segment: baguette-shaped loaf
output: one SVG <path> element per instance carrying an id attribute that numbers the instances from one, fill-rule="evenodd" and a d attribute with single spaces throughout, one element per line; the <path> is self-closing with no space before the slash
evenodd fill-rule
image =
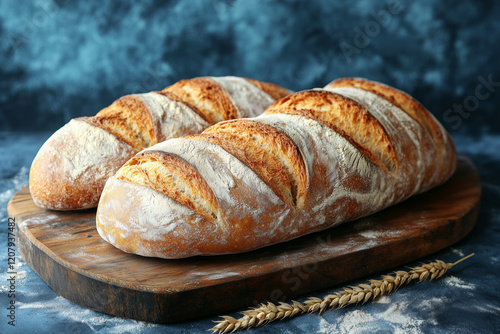
<path id="1" fill-rule="evenodd" d="M 403 92 L 382 84 L 362 79 L 341 79 L 331 83 L 323 89 L 309 90 L 292 94 L 272 104 L 262 116 L 222 122 L 208 128 L 202 134 L 168 140 L 143 151 L 127 162 L 106 184 L 97 210 L 97 230 L 104 239 L 123 251 L 154 257 L 171 258 L 243 252 L 282 242 L 371 214 L 445 182 L 455 172 L 456 152 L 451 138 L 435 118 L 418 102 Z"/>
<path id="2" fill-rule="evenodd" d="M 209 126 L 218 122 L 238 118 L 252 117 L 262 114 L 266 108 L 276 100 L 288 95 L 290 91 L 275 85 L 250 79 L 229 76 L 227 77 L 203 77 L 180 81 L 159 92 L 123 96 L 93 117 L 85 117 L 74 119 L 53 134 L 43 145 L 34 159 L 30 172 L 30 189 L 34 202 L 40 207 L 57 210 L 74 210 L 96 207 L 106 180 L 139 151 L 170 138 L 200 133 Z"/>

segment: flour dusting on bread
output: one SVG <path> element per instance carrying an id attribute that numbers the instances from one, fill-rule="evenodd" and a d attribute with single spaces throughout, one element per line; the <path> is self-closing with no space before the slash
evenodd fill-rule
<path id="1" fill-rule="evenodd" d="M 204 119 L 186 104 L 173 100 L 166 96 L 155 92 L 152 92 L 136 95 L 145 103 L 152 116 L 156 131 L 157 142 L 161 142 L 168 138 L 173 138 L 201 132 L 211 125 L 204 120 Z"/>
<path id="2" fill-rule="evenodd" d="M 221 85 L 225 91 L 226 91 L 237 110 L 239 118 L 255 117 L 259 115 L 269 106 L 275 101 L 271 96 L 248 81 L 246 79 L 232 76 L 228 76 L 224 77 L 211 77 L 209 78 Z"/>
<path id="3" fill-rule="evenodd" d="M 122 96 L 94 116 L 72 120 L 52 136 L 34 159 L 30 173 L 30 190 L 35 203 L 40 207 L 58 210 L 78 210 L 97 206 L 105 181 L 112 175 L 130 158 L 139 151 L 170 138 L 198 134 L 211 125 L 220 121 L 242 117 L 256 116 L 277 99 L 286 95 L 289 91 L 276 85 L 249 79 L 233 77 L 201 77 L 187 80 L 180 80 L 162 91 Z"/>
<path id="4" fill-rule="evenodd" d="M 59 130 L 44 143 L 34 160 L 30 177 L 30 190 L 37 195 L 34 199 L 38 206 L 51 209 L 64 210 L 77 206 L 82 209 L 95 206 L 99 199 L 99 195 L 107 179 L 115 173 L 116 169 L 137 153 L 134 149 L 105 130 L 93 126 L 77 119 L 71 121 Z M 89 194 L 78 194 L 82 187 L 90 187 L 99 191 Z M 69 146 L 72 150 L 66 150 Z M 71 185 L 67 184 L 68 180 Z"/>
<path id="5" fill-rule="evenodd" d="M 446 133 L 436 134 L 442 127 L 412 98 L 394 89 L 371 82 L 363 82 L 370 90 L 360 89 L 347 80 L 346 85 L 306 91 L 292 94 L 272 104 L 262 116 L 226 121 L 210 127 L 200 135 L 167 140 L 149 148 L 137 157 L 153 152 L 159 157 L 176 156 L 178 167 L 164 176 L 185 182 L 187 170 L 191 170 L 193 190 L 189 193 L 193 201 L 208 203 L 218 215 L 206 215 L 199 205 L 183 206 L 181 197 L 167 191 L 155 192 L 148 180 L 142 177 L 125 181 L 114 178 L 108 182 L 98 210 L 97 221 L 100 233 L 118 248 L 148 256 L 175 258 L 197 255 L 228 254 L 247 251 L 290 240 L 374 213 L 438 185 L 452 175 L 456 164 L 456 156 L 453 144 Z M 175 182 L 163 181 L 159 173 L 148 173 L 156 182 L 183 191 Z M 397 103 L 390 103 L 384 91 L 397 95 Z M 169 166 L 165 157 L 163 164 L 148 168 L 162 169 Z M 214 201 L 205 201 L 208 193 L 213 194 Z M 235 81 L 230 78 L 224 78 L 225 85 Z"/>

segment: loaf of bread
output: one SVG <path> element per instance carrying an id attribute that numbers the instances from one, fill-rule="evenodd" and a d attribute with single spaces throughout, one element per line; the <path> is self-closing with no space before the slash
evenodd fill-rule
<path id="1" fill-rule="evenodd" d="M 96 207 L 106 180 L 111 176 L 128 160 L 141 150 L 170 138 L 200 133 L 209 126 L 221 121 L 245 117 L 252 117 L 262 114 L 266 108 L 276 100 L 288 95 L 290 91 L 273 84 L 237 77 L 201 77 L 188 80 L 182 80 L 158 92 L 130 95 L 122 97 L 93 117 L 85 117 L 74 119 L 53 134 L 43 145 L 34 159 L 30 172 L 30 189 L 33 200 L 40 207 L 57 210 L 74 210 Z"/>
<path id="2" fill-rule="evenodd" d="M 350 78 L 333 81 L 324 88 L 294 93 L 272 104 L 263 115 L 254 118 L 226 121 L 210 127 L 200 134 L 165 141 L 141 152 L 128 161 L 106 184 L 97 211 L 97 229 L 101 237 L 123 251 L 151 257 L 171 258 L 244 252 L 285 241 L 368 215 L 443 183 L 453 174 L 456 164 L 456 152 L 451 138 L 435 118 L 417 100 L 394 88 L 364 79 Z"/>

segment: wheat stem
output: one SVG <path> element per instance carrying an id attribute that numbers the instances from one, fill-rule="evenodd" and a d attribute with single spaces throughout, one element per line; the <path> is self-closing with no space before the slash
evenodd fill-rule
<path id="1" fill-rule="evenodd" d="M 475 255 L 476 254 L 473 253 L 469 254 L 469 255 L 462 258 L 452 264 L 452 267 L 463 261 L 464 261 L 471 257 Z"/>
<path id="2" fill-rule="evenodd" d="M 360 284 L 356 286 L 345 288 L 342 290 L 326 296 L 322 298 L 309 297 L 303 304 L 293 300 L 291 304 L 280 302 L 278 306 L 271 302 L 247 310 L 242 312 L 243 317 L 238 319 L 228 316 L 222 316 L 223 320 L 215 321 L 216 325 L 210 329 L 214 333 L 227 333 L 242 329 L 261 326 L 276 320 L 281 320 L 308 312 L 325 312 L 328 308 L 335 309 L 339 309 L 350 305 L 359 304 L 364 304 L 370 300 L 374 300 L 395 291 L 402 286 L 417 280 L 421 282 L 425 280 L 433 280 L 441 277 L 451 268 L 474 255 L 474 253 L 464 257 L 453 263 L 446 263 L 440 260 L 412 268 L 408 271 L 397 271 L 392 275 L 383 275 L 381 280 L 369 280 L 369 284 Z"/>

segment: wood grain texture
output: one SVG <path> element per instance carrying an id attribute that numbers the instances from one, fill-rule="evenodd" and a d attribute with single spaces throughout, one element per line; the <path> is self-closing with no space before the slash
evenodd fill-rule
<path id="1" fill-rule="evenodd" d="M 95 210 L 75 212 L 58 212 L 39 208 L 33 203 L 27 187 L 20 190 L 8 203 L 9 216 L 15 218 L 17 230 L 17 247 L 25 262 L 50 286 L 62 296 L 85 307 L 117 316 L 159 323 L 176 322 L 211 315 L 215 315 L 253 306 L 258 302 L 282 300 L 339 284 L 404 264 L 433 253 L 453 244 L 467 235 L 473 227 L 478 216 L 481 187 L 477 170 L 468 159 L 460 156 L 457 171 L 447 183 L 426 193 L 414 197 L 402 203 L 365 218 L 277 245 L 242 254 L 170 260 L 147 258 L 122 252 L 100 238 L 95 228 Z"/>

